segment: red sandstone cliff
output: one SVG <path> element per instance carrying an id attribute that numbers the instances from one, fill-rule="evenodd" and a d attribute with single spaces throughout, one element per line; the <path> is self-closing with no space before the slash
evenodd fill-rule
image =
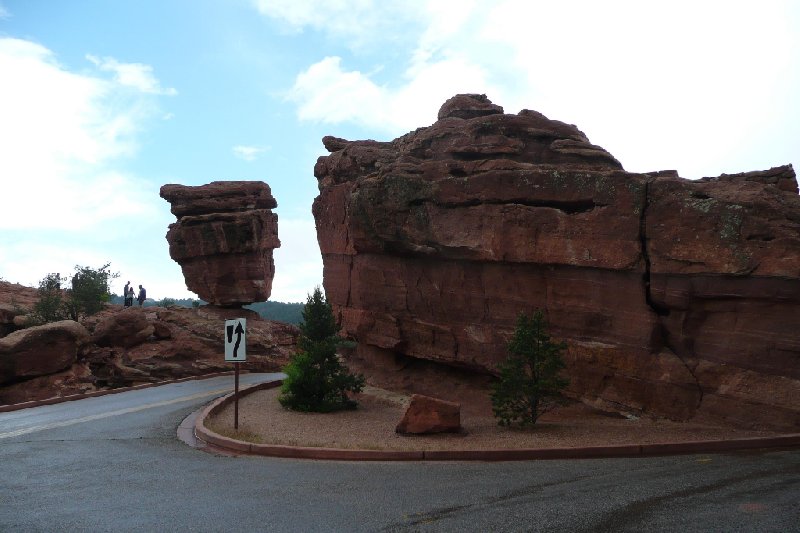
<path id="1" fill-rule="evenodd" d="M 314 170 L 321 189 L 313 208 L 324 265 L 324 286 L 346 334 L 358 340 L 357 356 L 378 366 L 391 367 L 404 358 L 424 359 L 490 373 L 503 357 L 518 312 L 544 308 L 554 335 L 567 341 L 570 394 L 598 406 L 682 419 L 706 416 L 735 423 L 800 428 L 800 199 L 792 166 L 689 182 L 672 171 L 637 174 L 625 172 L 619 162 L 576 128 L 528 110 L 509 116 L 482 95 L 459 95 L 444 103 L 436 123 L 389 142 L 322 139 L 331 155 L 320 158 Z"/>

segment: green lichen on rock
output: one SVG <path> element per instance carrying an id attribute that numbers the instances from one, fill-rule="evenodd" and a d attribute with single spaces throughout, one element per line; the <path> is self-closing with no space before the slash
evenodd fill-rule
<path id="1" fill-rule="evenodd" d="M 720 235 L 722 239 L 730 241 L 738 241 L 741 237 L 741 230 L 743 219 L 742 206 L 734 204 L 725 206 L 725 207 L 721 214 L 720 221 Z"/>
<path id="2" fill-rule="evenodd" d="M 351 194 L 349 205 L 350 215 L 359 222 L 359 226 L 363 228 L 369 240 L 380 249 L 385 249 L 387 241 L 403 240 L 401 234 L 403 225 L 398 225 L 398 214 L 405 213 L 414 217 L 415 221 L 422 224 L 427 214 L 422 204 L 434 197 L 434 186 L 430 181 L 395 175 L 388 175 L 379 180 L 366 181 Z"/>
<path id="3" fill-rule="evenodd" d="M 703 213 L 707 214 L 716 206 L 718 202 L 713 198 L 701 198 L 690 196 L 684 200 L 684 206 L 694 209 Z"/>

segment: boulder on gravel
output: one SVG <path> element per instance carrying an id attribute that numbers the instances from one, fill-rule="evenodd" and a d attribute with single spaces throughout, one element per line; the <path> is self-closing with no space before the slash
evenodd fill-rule
<path id="1" fill-rule="evenodd" d="M 460 414 L 460 404 L 418 394 L 414 394 L 402 419 L 396 428 L 396 433 L 415 434 L 426 434 L 448 432 L 457 432 L 461 431 Z"/>

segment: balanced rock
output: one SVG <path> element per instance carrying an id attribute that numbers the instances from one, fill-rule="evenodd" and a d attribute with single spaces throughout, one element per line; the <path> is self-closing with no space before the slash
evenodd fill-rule
<path id="1" fill-rule="evenodd" d="M 217 181 L 203 186 L 163 185 L 159 194 L 172 205 L 171 210 L 179 220 L 170 225 L 166 238 L 169 243 L 170 257 L 181 265 L 187 288 L 209 303 L 224 306 L 233 306 L 267 300 L 270 295 L 274 272 L 273 249 L 280 247 L 278 236 L 277 215 L 271 211 L 277 204 L 267 184 L 262 182 L 234 181 Z"/>
<path id="2" fill-rule="evenodd" d="M 415 394 L 411 397 L 409 405 L 401 421 L 396 427 L 396 433 L 417 434 L 426 434 L 448 432 L 459 432 L 461 429 L 459 404 L 423 395 Z"/>
<path id="3" fill-rule="evenodd" d="M 70 319 L 16 331 L 0 339 L 0 384 L 55 373 L 68 368 L 76 361 L 79 349 L 89 340 L 89 332 L 80 324 Z"/>
<path id="4" fill-rule="evenodd" d="M 652 414 L 682 421 L 702 414 L 737 424 L 800 428 L 800 270 L 800 199 L 792 166 L 693 181 L 680 178 L 675 170 L 631 174 L 605 149 L 593 144 L 579 129 L 530 110 L 508 115 L 482 95 L 459 95 L 444 103 L 437 122 L 388 142 L 325 139 L 330 155 L 319 158 L 314 170 L 321 191 L 312 206 L 324 265 L 324 287 L 345 334 L 359 342 L 355 358 L 367 365 L 389 367 L 400 358 L 424 359 L 482 373 L 494 373 L 503 359 L 518 313 L 544 309 L 553 336 L 567 341 L 568 394 L 601 408 Z"/>

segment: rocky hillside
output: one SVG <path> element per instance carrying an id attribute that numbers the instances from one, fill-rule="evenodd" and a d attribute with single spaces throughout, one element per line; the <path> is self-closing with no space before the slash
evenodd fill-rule
<path id="1" fill-rule="evenodd" d="M 295 326 L 264 320 L 252 311 L 205 306 L 198 309 L 149 307 L 145 308 L 110 305 L 104 311 L 80 322 L 64 321 L 41 326 L 22 328 L 24 316 L 36 301 L 36 290 L 0 281 L 0 405 L 78 393 L 104 388 L 125 386 L 231 370 L 234 366 L 224 362 L 223 341 L 224 319 L 239 316 L 247 317 L 247 362 L 242 364 L 242 370 L 263 371 L 278 371 L 294 353 L 298 331 Z"/>
<path id="2" fill-rule="evenodd" d="M 599 407 L 684 420 L 703 416 L 736 424 L 800 428 L 800 199 L 792 166 L 693 181 L 680 178 L 675 170 L 629 174 L 607 150 L 592 144 L 581 130 L 526 109 L 512 116 L 482 95 L 458 95 L 443 104 L 437 122 L 389 142 L 322 139 L 330 155 L 319 159 L 315 168 L 320 190 L 313 207 L 324 264 L 324 287 L 346 334 L 359 341 L 355 358 L 376 372 L 403 368 L 417 359 L 491 374 L 502 359 L 518 312 L 544 309 L 554 335 L 567 341 L 570 395 Z"/>

